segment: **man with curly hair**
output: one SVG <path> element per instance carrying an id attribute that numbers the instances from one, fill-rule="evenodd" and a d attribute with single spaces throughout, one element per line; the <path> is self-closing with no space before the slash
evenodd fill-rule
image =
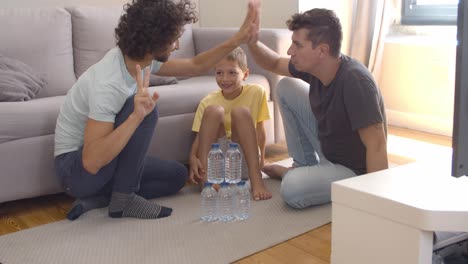
<path id="1" fill-rule="evenodd" d="M 275 164 L 267 165 L 263 169 L 270 177 L 282 179 L 281 196 L 287 204 L 295 208 L 301 208 L 331 202 L 331 182 L 388 168 L 386 141 L 386 118 L 383 98 L 369 70 L 358 61 L 341 53 L 342 29 L 339 19 L 332 10 L 316 8 L 305 12 L 295 14 L 287 22 L 288 27 L 292 32 L 292 43 L 288 50 L 289 57 L 282 57 L 258 41 L 249 43 L 249 48 L 257 64 L 266 69 L 280 75 L 298 78 L 308 83 L 306 86 L 290 78 L 282 79 L 275 90 L 283 120 L 289 154 L 294 160 L 293 166 L 288 168 Z"/>
<path id="2" fill-rule="evenodd" d="M 206 72 L 228 53 L 239 45 L 257 39 L 259 0 L 249 0 L 249 9 L 243 24 L 234 36 L 217 46 L 190 59 L 167 60 L 172 51 L 178 48 L 178 39 L 182 34 L 184 25 L 198 21 L 193 6 L 189 0 L 183 0 L 176 2 L 169 0 L 135 0 L 124 6 L 124 12 L 115 31 L 117 46 L 109 51 L 100 61 L 88 69 L 68 92 L 57 121 L 55 133 L 55 161 L 57 175 L 67 194 L 77 198 L 67 215 L 68 219 L 73 220 L 91 209 L 109 206 L 108 215 L 113 218 L 128 217 L 151 219 L 166 217 L 172 213 L 172 209 L 151 202 L 146 199 L 174 194 L 183 187 L 188 174 L 186 168 L 176 161 L 168 161 L 146 156 L 147 152 L 158 118 L 158 113 L 155 104 L 159 97 L 157 93 L 150 94 L 148 90 L 150 72 L 164 76 L 192 76 Z"/>

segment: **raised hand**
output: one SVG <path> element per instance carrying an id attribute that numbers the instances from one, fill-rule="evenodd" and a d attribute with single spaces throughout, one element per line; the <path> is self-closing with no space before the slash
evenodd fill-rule
<path id="1" fill-rule="evenodd" d="M 253 20 L 252 22 L 251 29 L 250 38 L 248 42 L 251 43 L 255 43 L 258 39 L 258 37 L 260 29 L 260 25 L 261 7 L 261 0 L 250 0 L 249 2 L 249 6 L 251 5 L 254 10 L 256 10 L 256 15 Z"/>
<path id="2" fill-rule="evenodd" d="M 237 33 L 237 37 L 238 37 L 241 43 L 255 43 L 258 39 L 258 35 L 260 27 L 260 14 L 261 0 L 249 0 L 248 7 L 248 11 L 243 23 Z"/>
<path id="3" fill-rule="evenodd" d="M 137 92 L 134 97 L 134 112 L 135 116 L 136 116 L 142 120 L 151 112 L 152 112 L 154 108 L 159 97 L 159 93 L 155 92 L 151 95 L 148 89 L 149 85 L 150 71 L 148 66 L 145 70 L 143 80 L 142 77 L 142 73 L 141 66 L 137 64 L 136 67 L 136 72 Z"/>

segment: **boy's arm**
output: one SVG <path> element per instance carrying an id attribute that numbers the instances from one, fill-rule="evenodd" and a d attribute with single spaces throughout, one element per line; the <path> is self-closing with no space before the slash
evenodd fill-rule
<path id="1" fill-rule="evenodd" d="M 263 168 L 265 160 L 265 156 L 266 140 L 266 133 L 264 125 L 264 121 L 262 121 L 257 123 L 256 132 L 257 136 L 257 140 L 260 151 L 260 168 Z"/>
<path id="2" fill-rule="evenodd" d="M 190 164 L 190 167 L 189 178 L 191 182 L 197 184 L 201 182 L 202 182 L 205 171 L 202 164 L 198 158 L 197 153 L 198 153 L 199 143 L 199 133 L 196 133 L 196 135 L 193 143 L 191 148 L 189 160 Z"/>

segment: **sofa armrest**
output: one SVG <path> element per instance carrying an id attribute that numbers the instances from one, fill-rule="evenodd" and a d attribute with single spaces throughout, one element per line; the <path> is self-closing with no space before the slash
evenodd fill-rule
<path id="1" fill-rule="evenodd" d="M 193 36 L 195 48 L 195 53 L 198 54 L 207 50 L 226 40 L 237 32 L 238 28 L 193 28 Z M 287 50 L 291 42 L 291 32 L 286 29 L 261 29 L 259 37 L 260 41 L 279 54 L 283 56 L 287 56 Z M 242 47 L 246 53 L 249 67 L 251 74 L 260 74 L 266 76 L 269 82 L 270 88 L 270 94 L 274 94 L 274 90 L 278 82 L 283 77 L 265 70 L 256 64 L 253 59 L 248 48 L 244 44 Z"/>

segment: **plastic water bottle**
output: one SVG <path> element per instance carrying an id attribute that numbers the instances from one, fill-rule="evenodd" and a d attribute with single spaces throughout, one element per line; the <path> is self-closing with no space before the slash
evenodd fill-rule
<path id="1" fill-rule="evenodd" d="M 219 215 L 218 219 L 224 222 L 232 221 L 235 217 L 234 212 L 235 214 L 234 207 L 235 203 L 233 190 L 227 182 L 223 182 L 222 184 L 221 182 L 221 187 L 218 194 L 219 199 Z"/>
<path id="2" fill-rule="evenodd" d="M 250 214 L 251 201 L 251 197 L 249 189 L 245 181 L 240 181 L 237 185 L 236 192 L 237 190 L 236 199 L 236 218 L 240 220 L 244 220 L 248 218 L 249 218 Z"/>
<path id="3" fill-rule="evenodd" d="M 216 143 L 213 143 L 210 151 L 208 154 L 208 169 L 207 178 L 208 182 L 214 183 L 218 184 L 223 182 L 224 180 L 224 156 L 220 148 L 220 144 Z"/>
<path id="4" fill-rule="evenodd" d="M 237 183 L 241 181 L 242 173 L 242 157 L 241 153 L 238 148 L 238 144 L 236 143 L 230 143 L 227 151 L 225 157 L 225 181 L 229 183 Z"/>
<path id="5" fill-rule="evenodd" d="M 213 184 L 208 182 L 206 182 L 204 186 L 204 188 L 201 193 L 201 220 L 207 222 L 209 222 L 217 220 L 218 216 L 218 195 L 217 191 L 213 188 Z"/>

